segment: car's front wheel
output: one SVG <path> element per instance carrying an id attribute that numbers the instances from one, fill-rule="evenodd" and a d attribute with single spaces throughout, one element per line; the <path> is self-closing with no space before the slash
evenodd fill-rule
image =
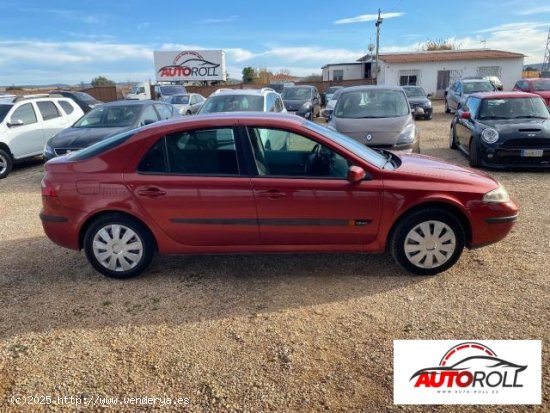
<path id="1" fill-rule="evenodd" d="M 454 125 L 451 125 L 450 131 L 449 146 L 452 149 L 458 149 L 457 141 L 456 140 L 456 131 Z"/>
<path id="2" fill-rule="evenodd" d="M 105 275 L 114 278 L 130 278 L 138 275 L 148 267 L 154 255 L 155 245 L 152 235 L 142 224 L 127 216 L 116 214 L 110 214 L 101 217 L 92 223 L 86 231 L 84 238 L 84 250 L 89 261 L 96 270 Z"/>
<path id="3" fill-rule="evenodd" d="M 478 167 L 481 165 L 481 161 L 478 148 L 473 138 L 470 139 L 469 150 L 469 163 L 471 167 Z"/>
<path id="4" fill-rule="evenodd" d="M 7 177 L 7 175 L 11 172 L 13 165 L 13 160 L 10 154 L 5 151 L 1 149 L 0 150 L 0 179 Z"/>
<path id="5" fill-rule="evenodd" d="M 462 253 L 465 243 L 465 233 L 460 221 L 450 213 L 444 210 L 431 208 L 411 213 L 399 222 L 393 232 L 390 241 L 390 250 L 393 257 L 403 269 L 417 275 L 433 275 L 445 271 L 456 263 Z"/>

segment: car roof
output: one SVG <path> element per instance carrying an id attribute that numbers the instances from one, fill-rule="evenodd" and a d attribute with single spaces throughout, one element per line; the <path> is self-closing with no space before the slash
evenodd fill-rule
<path id="1" fill-rule="evenodd" d="M 113 101 L 105 103 L 102 104 L 101 107 L 122 106 L 144 106 L 149 104 L 158 103 L 165 103 L 161 101 L 145 100 L 119 100 L 117 101 Z"/>
<path id="2" fill-rule="evenodd" d="M 402 87 L 400 86 L 396 86 L 376 85 L 359 85 L 361 86 L 357 86 L 347 87 L 343 89 L 342 93 L 346 93 L 350 92 L 368 90 L 381 90 L 379 91 L 386 90 L 391 90 L 396 91 L 403 92 Z"/>
<path id="3" fill-rule="evenodd" d="M 262 96 L 269 92 L 274 92 L 276 93 L 273 89 L 269 88 L 264 88 L 260 89 L 219 89 L 210 96 L 229 95 L 253 95 Z"/>
<path id="4" fill-rule="evenodd" d="M 464 83 L 484 83 L 489 82 L 490 84 L 490 80 L 489 79 L 481 78 L 473 78 L 469 79 L 462 79 L 460 80 Z"/>
<path id="5" fill-rule="evenodd" d="M 476 97 L 482 99 L 500 99 L 521 98 L 540 98 L 540 96 L 536 94 L 518 91 L 517 92 L 478 92 L 469 96 Z"/>

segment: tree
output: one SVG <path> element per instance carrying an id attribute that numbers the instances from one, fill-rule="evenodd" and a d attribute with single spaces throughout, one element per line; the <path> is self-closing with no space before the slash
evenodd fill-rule
<path id="1" fill-rule="evenodd" d="M 115 82 L 106 78 L 107 77 L 101 76 L 99 76 L 93 79 L 92 78 L 91 84 L 94 88 L 95 87 L 114 86 L 116 86 Z"/>
<path id="2" fill-rule="evenodd" d="M 256 73 L 255 74 L 255 69 L 251 67 L 247 67 L 243 68 L 242 72 L 243 78 L 242 76 L 243 82 L 243 83 L 247 84 L 252 83 L 255 77 Z"/>
<path id="3" fill-rule="evenodd" d="M 460 46 L 448 40 L 439 39 L 435 40 L 428 39 L 422 46 L 421 44 L 421 50 L 427 51 L 450 50 L 456 50 L 460 48 Z"/>

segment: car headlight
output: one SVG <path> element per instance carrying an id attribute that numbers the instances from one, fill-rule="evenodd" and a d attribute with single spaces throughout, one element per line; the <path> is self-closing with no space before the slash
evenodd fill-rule
<path id="1" fill-rule="evenodd" d="M 49 154 L 55 156 L 55 154 L 54 150 L 51 145 L 50 147 L 49 141 L 48 143 L 46 143 L 43 150 L 43 154 Z"/>
<path id="2" fill-rule="evenodd" d="M 499 134 L 497 130 L 489 127 L 489 128 L 484 129 L 481 134 L 481 137 L 483 141 L 489 144 L 492 144 L 498 141 L 499 137 Z"/>
<path id="3" fill-rule="evenodd" d="M 180 114 L 183 115 L 185 114 L 185 108 L 180 108 L 179 111 Z"/>
<path id="4" fill-rule="evenodd" d="M 426 102 L 425 102 L 423 106 L 423 107 L 430 108 L 432 107 L 432 102 L 430 101 Z"/>
<path id="5" fill-rule="evenodd" d="M 487 193 L 483 196 L 482 201 L 486 203 L 506 203 L 510 201 L 509 195 L 507 191 L 503 185 L 499 184 L 499 187 Z"/>
<path id="6" fill-rule="evenodd" d="M 414 124 L 409 124 L 404 128 L 399 137 L 396 143 L 397 145 L 402 144 L 408 144 L 414 142 L 416 133 L 416 129 Z"/>

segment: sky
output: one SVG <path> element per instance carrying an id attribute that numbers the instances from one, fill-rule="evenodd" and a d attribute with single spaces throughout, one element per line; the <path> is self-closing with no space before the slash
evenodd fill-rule
<path id="1" fill-rule="evenodd" d="M 246 0 L 164 0 L 160 1 L 102 0 L 0 0 L 0 85 L 43 85 L 57 83 L 73 84 L 88 83 L 95 77 L 103 76 L 118 82 L 154 80 L 153 50 L 174 51 L 216 49 L 225 49 L 227 72 L 231 78 L 241 79 L 243 67 L 264 68 L 274 73 L 284 70 L 296 76 L 321 74 L 321 66 L 330 63 L 353 62 L 367 53 L 369 44 L 375 43 L 376 33 L 374 22 L 379 7 L 385 20 L 381 26 L 380 53 L 415 51 L 427 40 L 449 40 L 462 49 L 490 48 L 526 54 L 525 63 L 539 63 L 543 61 L 550 22 L 550 4 L 546 1 L 519 0 L 481 1 L 462 0 L 457 2 L 426 0 L 422 1 L 402 0 L 380 1 L 360 0 L 332 1 L 316 0 L 261 2 Z"/>

